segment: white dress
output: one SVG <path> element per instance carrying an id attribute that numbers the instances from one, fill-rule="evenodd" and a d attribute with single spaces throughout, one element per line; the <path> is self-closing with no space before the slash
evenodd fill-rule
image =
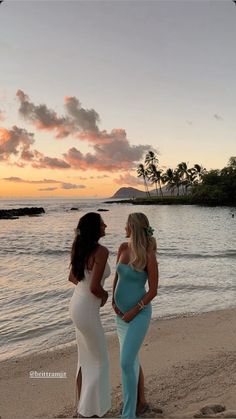
<path id="1" fill-rule="evenodd" d="M 76 337 L 78 348 L 78 362 L 76 380 L 81 368 L 82 384 L 77 409 L 78 413 L 86 417 L 96 415 L 100 417 L 104 415 L 111 407 L 108 354 L 105 336 L 100 317 L 100 308 L 101 300 L 91 293 L 90 289 L 91 277 L 91 271 L 85 270 L 85 278 L 77 284 L 70 302 L 70 314 L 76 330 Z M 103 285 L 106 277 L 110 276 L 110 266 L 106 264 L 101 284 Z"/>

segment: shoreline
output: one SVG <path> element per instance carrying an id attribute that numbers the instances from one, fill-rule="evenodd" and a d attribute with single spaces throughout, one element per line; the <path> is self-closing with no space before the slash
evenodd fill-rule
<path id="1" fill-rule="evenodd" d="M 14 355 L 12 357 L 4 359 L 0 359 L 0 365 L 10 362 L 18 362 L 21 360 L 35 356 L 40 356 L 50 352 L 55 352 L 68 349 L 71 347 L 76 346 L 75 340 L 73 340 L 68 342 L 55 345 L 51 348 L 47 349 L 43 349 L 37 353 L 36 351 Z M 206 311 L 200 312 L 187 312 L 174 314 L 164 315 L 157 318 L 152 318 L 151 320 L 150 327 L 154 325 L 157 322 L 162 321 L 166 321 L 185 318 L 196 317 L 200 316 L 204 314 L 223 312 L 229 310 L 236 310 L 236 305 L 234 306 L 225 308 Z M 116 329 L 112 330 L 104 331 L 107 339 L 111 336 L 115 337 L 116 333 Z"/>
<path id="2" fill-rule="evenodd" d="M 175 318 L 156 319 L 152 321 L 150 328 L 142 347 L 140 357 L 145 372 L 145 386 L 147 390 L 147 398 L 151 406 L 151 411 L 143 417 L 156 417 L 155 408 L 161 407 L 163 411 L 163 417 L 191 417 L 205 405 L 214 403 L 225 405 L 227 409 L 236 410 L 236 308 L 222 310 Z M 74 410 L 74 400 L 75 390 L 74 383 L 77 360 L 77 350 L 76 343 L 71 342 L 69 346 L 23 356 L 16 359 L 11 359 L 1 362 L 1 374 L 0 387 L 2 403 L 1 410 L 1 418 L 26 418 L 39 417 L 43 418 L 64 417 L 72 417 Z M 115 332 L 108 332 L 107 338 L 110 361 L 112 393 L 112 410 L 105 416 L 118 418 L 121 400 L 121 395 L 118 340 Z M 30 371 L 45 372 L 66 372 L 66 378 L 60 379 L 35 379 L 29 378 Z"/>
<path id="3" fill-rule="evenodd" d="M 140 198 L 118 198 L 115 200 L 111 198 L 109 201 L 103 201 L 102 204 L 121 204 L 144 205 L 169 205 L 167 206 L 176 205 L 190 206 L 211 207 L 224 207 L 235 208 L 236 204 L 235 202 L 226 202 L 228 203 L 220 202 L 205 201 L 203 202 L 197 201 L 191 198 L 191 196 L 181 196 L 177 197 L 177 196 L 172 197 L 167 195 L 166 197 Z"/>

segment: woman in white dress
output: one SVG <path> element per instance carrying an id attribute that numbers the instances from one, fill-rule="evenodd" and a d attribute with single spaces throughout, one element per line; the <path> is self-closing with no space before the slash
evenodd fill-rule
<path id="1" fill-rule="evenodd" d="M 76 231 L 76 236 L 73 243 L 71 254 L 71 267 L 69 280 L 76 285 L 70 304 L 70 314 L 75 327 L 78 350 L 78 363 L 76 376 L 77 410 L 78 417 L 102 417 L 111 408 L 109 377 L 108 355 L 105 336 L 100 317 L 100 307 L 106 303 L 108 294 L 103 287 L 105 278 L 110 275 L 110 269 L 107 262 L 108 256 L 108 249 L 98 243 L 99 239 L 105 235 L 105 231 L 106 225 L 100 215 L 101 214 L 91 212 L 84 215 L 79 221 Z"/>

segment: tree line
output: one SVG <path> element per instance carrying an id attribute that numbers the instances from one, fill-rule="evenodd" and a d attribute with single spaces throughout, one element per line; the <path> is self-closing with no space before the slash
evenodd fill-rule
<path id="1" fill-rule="evenodd" d="M 163 187 L 169 191 L 171 196 L 185 196 L 186 203 L 197 203 L 223 205 L 234 204 L 236 201 L 236 157 L 232 156 L 229 160 L 227 165 L 222 169 L 208 170 L 200 164 L 196 163 L 193 167 L 188 167 L 187 162 L 180 162 L 175 169 L 170 168 L 163 170 L 159 165 L 159 161 L 156 154 L 150 150 L 146 155 L 143 163 L 140 163 L 137 168 L 137 176 L 143 179 L 146 194 L 147 198 L 151 197 L 150 192 L 150 184 L 155 186 L 156 196 L 163 199 Z"/>

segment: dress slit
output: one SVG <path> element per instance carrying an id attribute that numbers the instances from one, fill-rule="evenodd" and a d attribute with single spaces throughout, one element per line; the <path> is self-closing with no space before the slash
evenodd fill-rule
<path id="1" fill-rule="evenodd" d="M 78 403 L 79 403 L 80 397 L 82 386 L 82 371 L 81 367 L 80 367 L 76 377 L 76 381 L 75 398 L 75 409 L 77 409 Z"/>

